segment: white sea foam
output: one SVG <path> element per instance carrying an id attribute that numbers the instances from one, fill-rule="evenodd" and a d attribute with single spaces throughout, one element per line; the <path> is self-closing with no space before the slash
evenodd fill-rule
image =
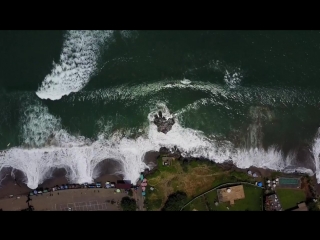
<path id="1" fill-rule="evenodd" d="M 181 83 L 186 85 L 191 83 L 191 81 L 187 79 L 183 79 L 181 82 Z"/>
<path id="2" fill-rule="evenodd" d="M 316 168 L 315 172 L 318 184 L 319 182 L 320 184 L 320 127 L 317 131 L 312 147 L 312 153 L 314 158 L 315 170 Z"/>
<path id="3" fill-rule="evenodd" d="M 21 130 L 21 137 L 23 144 L 29 147 L 39 147 L 44 146 L 53 132 L 58 132 L 61 128 L 61 119 L 53 116 L 54 115 L 49 114 L 47 107 L 40 104 L 36 105 L 28 105 L 25 110 L 22 114 L 20 122 Z"/>
<path id="4" fill-rule="evenodd" d="M 235 88 L 237 86 L 241 83 L 242 76 L 240 72 L 240 69 L 236 69 L 239 71 L 230 72 L 227 70 L 225 70 L 224 80 L 227 85 L 231 88 Z"/>
<path id="5" fill-rule="evenodd" d="M 151 151 L 157 151 L 161 147 L 172 147 L 176 146 L 183 152 L 183 156 L 204 157 L 219 163 L 226 161 L 231 161 L 239 167 L 244 168 L 254 166 L 278 170 L 282 170 L 291 167 L 293 158 L 292 156 L 284 158 L 283 154 L 274 147 L 270 148 L 266 151 L 256 148 L 247 150 L 243 149 L 236 149 L 231 142 L 225 141 L 217 141 L 205 137 L 202 132 L 187 128 L 183 128 L 178 121 L 173 125 L 172 130 L 165 134 L 157 132 L 157 128 L 151 122 L 155 113 L 159 110 L 163 111 L 163 116 L 168 117 L 172 116 L 164 104 L 160 104 L 151 110 L 148 116 L 149 123 L 144 135 L 134 139 L 129 139 L 120 131 L 116 132 L 110 137 L 105 137 L 102 133 L 95 142 L 80 136 L 73 136 L 63 129 L 54 132 L 51 142 L 55 143 L 50 146 L 29 149 L 16 147 L 0 152 L 0 169 L 4 167 L 12 167 L 25 173 L 27 178 L 27 185 L 31 188 L 35 188 L 48 177 L 53 168 L 63 167 L 68 169 L 68 177 L 71 182 L 91 182 L 94 175 L 94 170 L 98 163 L 106 159 L 116 159 L 122 166 L 122 173 L 125 178 L 135 182 L 139 176 L 140 171 L 147 167 L 143 160 L 144 152 Z"/>
<path id="6" fill-rule="evenodd" d="M 103 45 L 111 38 L 113 31 L 83 31 L 74 30 L 66 32 L 65 40 L 58 64 L 53 63 L 53 68 L 50 74 L 47 75 L 36 93 L 39 98 L 45 99 L 58 100 L 63 96 L 80 90 L 89 82 L 90 78 L 95 72 L 97 68 L 97 61 L 100 54 L 101 46 Z"/>

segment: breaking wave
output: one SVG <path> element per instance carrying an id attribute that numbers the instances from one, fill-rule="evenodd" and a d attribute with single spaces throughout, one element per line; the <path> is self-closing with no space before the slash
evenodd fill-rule
<path id="1" fill-rule="evenodd" d="M 85 31 L 74 30 L 66 32 L 65 40 L 61 54 L 59 63 L 57 64 L 53 62 L 53 68 L 50 74 L 47 75 L 36 93 L 39 98 L 44 99 L 58 100 L 63 96 L 80 90 L 88 83 L 91 76 L 93 75 L 97 68 L 97 62 L 101 48 L 112 35 L 113 31 L 90 31 L 92 30 Z"/>
<path id="2" fill-rule="evenodd" d="M 95 167 L 102 161 L 108 159 L 113 159 L 121 163 L 122 169 L 121 173 L 127 179 L 135 183 L 140 173 L 143 169 L 148 167 L 143 160 L 144 154 L 149 151 L 158 151 L 160 147 L 166 147 L 171 148 L 175 146 L 179 148 L 182 152 L 184 157 L 190 156 L 207 158 L 218 163 L 227 161 L 231 161 L 237 166 L 241 168 L 246 168 L 253 166 L 278 170 L 283 170 L 291 167 L 295 156 L 291 156 L 284 157 L 283 153 L 274 147 L 270 147 L 267 151 L 258 148 L 244 149 L 236 149 L 230 141 L 218 141 L 208 138 L 200 131 L 182 127 L 178 121 L 173 125 L 172 130 L 165 134 L 158 132 L 156 127 L 152 122 L 154 114 L 161 109 L 164 117 L 172 117 L 165 104 L 158 104 L 149 112 L 148 119 L 149 123 L 145 129 L 141 131 L 141 135 L 134 139 L 130 139 L 118 131 L 106 137 L 102 132 L 95 141 L 81 136 L 73 136 L 63 129 L 55 130 L 56 128 L 51 128 L 53 132 L 50 138 L 50 144 L 40 148 L 28 148 L 16 147 L 0 152 L 0 170 L 5 167 L 10 167 L 20 170 L 26 174 L 26 183 L 30 188 L 34 189 L 48 177 L 52 169 L 62 167 L 68 169 L 67 174 L 68 181 L 77 183 L 90 182 L 93 180 Z M 50 125 L 54 116 L 50 115 L 46 109 L 42 108 L 43 113 L 37 115 L 41 118 L 50 120 L 45 122 Z M 33 128 L 35 123 L 27 125 Z M 31 115 L 35 113 L 31 110 Z M 52 122 L 58 123 L 58 120 Z M 45 128 L 45 125 L 39 125 Z M 47 132 L 44 136 L 48 136 Z"/>
<path id="3" fill-rule="evenodd" d="M 314 165 L 315 165 L 317 182 L 319 182 L 320 184 L 320 127 L 317 131 L 312 147 L 312 151 L 311 149 L 314 159 Z"/>

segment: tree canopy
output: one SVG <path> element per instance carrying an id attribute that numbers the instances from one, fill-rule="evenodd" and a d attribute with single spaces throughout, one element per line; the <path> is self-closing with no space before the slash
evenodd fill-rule
<path id="1" fill-rule="evenodd" d="M 121 201 L 121 206 L 124 212 L 125 211 L 136 211 L 136 201 L 134 199 L 127 197 L 123 197 Z"/>
<path id="2" fill-rule="evenodd" d="M 177 191 L 177 192 L 170 195 L 169 195 L 167 200 L 163 208 L 162 207 L 162 211 L 180 211 L 181 208 L 185 205 L 187 201 L 187 197 L 186 193 L 185 193 L 181 191 Z"/>

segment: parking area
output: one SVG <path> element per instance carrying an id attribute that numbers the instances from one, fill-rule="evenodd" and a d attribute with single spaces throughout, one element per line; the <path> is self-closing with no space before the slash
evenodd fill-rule
<path id="1" fill-rule="evenodd" d="M 77 202 L 64 204 L 60 204 L 56 210 L 65 211 L 107 211 L 107 203 L 105 202 L 106 203 L 95 201 L 91 201 L 89 202 Z"/>
<path id="2" fill-rule="evenodd" d="M 33 206 L 35 211 L 121 211 L 120 204 L 121 199 L 125 196 L 127 196 L 127 194 L 123 192 L 117 193 L 112 189 L 70 189 L 68 190 L 64 190 L 51 193 L 40 194 L 31 197 L 30 205 Z"/>

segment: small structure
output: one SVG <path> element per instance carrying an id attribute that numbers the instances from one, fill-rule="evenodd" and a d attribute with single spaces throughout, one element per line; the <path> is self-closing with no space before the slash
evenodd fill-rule
<path id="1" fill-rule="evenodd" d="M 300 178 L 279 178 L 279 183 L 278 187 L 281 188 L 300 188 L 301 182 Z"/>
<path id="2" fill-rule="evenodd" d="M 153 191 L 154 189 L 154 187 L 150 187 L 150 190 Z"/>
<path id="3" fill-rule="evenodd" d="M 249 170 L 247 173 L 248 173 L 248 175 L 252 176 L 252 171 Z"/>
<path id="4" fill-rule="evenodd" d="M 301 202 L 303 203 L 298 204 L 297 208 L 292 210 L 293 211 L 308 211 L 308 208 L 305 202 Z"/>
<path id="5" fill-rule="evenodd" d="M 227 188 L 218 189 L 217 192 L 219 202 L 230 202 L 230 204 L 234 204 L 234 201 L 240 199 L 244 199 L 245 197 L 243 186 L 244 185 L 237 185 L 239 186 L 235 186 Z"/>
<path id="6" fill-rule="evenodd" d="M 257 177 L 259 176 L 255 173 L 254 172 L 252 176 L 256 178 Z"/>
<path id="7" fill-rule="evenodd" d="M 173 157 L 162 157 L 162 162 L 164 166 L 166 166 L 171 165 L 173 160 L 175 160 L 175 158 Z"/>
<path id="8" fill-rule="evenodd" d="M 262 182 L 258 182 L 257 185 L 258 187 L 262 187 L 263 186 Z"/>

